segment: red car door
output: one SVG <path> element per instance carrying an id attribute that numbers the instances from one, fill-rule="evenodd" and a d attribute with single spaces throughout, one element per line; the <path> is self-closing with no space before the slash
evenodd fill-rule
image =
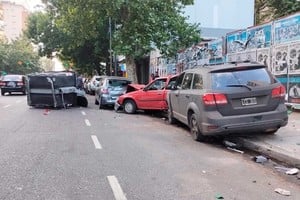
<path id="1" fill-rule="evenodd" d="M 166 96 L 166 94 L 167 90 L 165 89 L 167 80 L 166 76 L 165 78 L 159 78 L 155 80 L 144 88 L 144 89 L 139 91 L 139 93 L 136 97 L 136 102 L 138 106 L 139 109 L 157 109 L 162 110 L 167 109 Z"/>

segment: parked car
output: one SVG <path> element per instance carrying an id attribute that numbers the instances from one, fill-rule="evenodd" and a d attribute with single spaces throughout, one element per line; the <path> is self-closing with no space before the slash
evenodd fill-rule
<path id="1" fill-rule="evenodd" d="M 17 92 L 20 93 L 26 94 L 26 84 L 25 86 L 26 77 L 23 75 L 13 74 L 9 74 L 1 77 L 0 81 L 1 95 L 3 96 L 6 94 L 4 93 L 9 93 L 9 94 Z"/>
<path id="2" fill-rule="evenodd" d="M 91 80 L 88 82 L 87 87 L 87 93 L 93 95 L 95 95 L 96 88 L 98 87 L 100 80 L 104 78 L 106 76 L 100 76 L 97 75 L 93 76 Z"/>
<path id="3" fill-rule="evenodd" d="M 146 111 L 151 110 L 168 111 L 168 105 L 166 100 L 167 94 L 171 86 L 175 84 L 177 76 L 173 75 L 169 75 L 171 76 L 157 78 L 142 88 L 140 85 L 129 85 L 127 93 L 119 97 L 115 104 L 115 110 L 117 111 L 123 109 L 126 113 L 130 114 L 134 113 L 138 110 L 144 110 Z M 137 88 L 136 90 L 132 90 L 131 87 Z"/>
<path id="4" fill-rule="evenodd" d="M 281 127 L 285 126 L 288 121 L 287 109 L 285 105 L 285 88 L 267 69 L 264 65 L 253 63 L 238 63 L 234 64 L 226 64 L 202 67 L 187 70 L 180 74 L 175 85 L 169 93 L 168 98 L 169 109 L 168 114 L 169 122 L 173 123 L 177 120 L 187 125 L 190 129 L 191 134 L 195 140 L 204 140 L 205 136 L 235 133 L 244 133 L 257 132 L 274 133 Z"/>
<path id="5" fill-rule="evenodd" d="M 115 76 L 107 76 L 102 79 L 101 79 L 99 83 L 99 87 L 96 88 L 95 95 L 95 105 L 99 105 L 99 109 L 103 108 L 105 106 L 114 106 L 115 102 L 119 96 L 120 96 L 126 92 L 127 87 L 131 82 L 128 78 Z"/>

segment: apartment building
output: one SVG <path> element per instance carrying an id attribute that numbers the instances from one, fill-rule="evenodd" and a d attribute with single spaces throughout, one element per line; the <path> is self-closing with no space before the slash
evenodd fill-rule
<path id="1" fill-rule="evenodd" d="M 1 12 L 0 19 L 0 34 L 3 33 L 7 41 L 11 41 L 16 39 L 22 35 L 23 31 L 26 27 L 26 21 L 28 17 L 29 13 L 29 11 L 22 5 L 7 1 L 1 1 L 0 4 L 0 14 Z"/>

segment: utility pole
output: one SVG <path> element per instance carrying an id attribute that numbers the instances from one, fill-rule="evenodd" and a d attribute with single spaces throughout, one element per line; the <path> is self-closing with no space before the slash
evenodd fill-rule
<path id="1" fill-rule="evenodd" d="M 109 75 L 112 75 L 112 40 L 111 25 L 111 17 L 109 17 L 109 57 L 110 63 L 109 72 L 110 70 Z"/>

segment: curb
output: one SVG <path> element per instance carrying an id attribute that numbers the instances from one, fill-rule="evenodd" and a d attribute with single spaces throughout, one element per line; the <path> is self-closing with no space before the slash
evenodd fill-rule
<path id="1" fill-rule="evenodd" d="M 300 156 L 298 159 L 297 157 L 292 155 L 294 153 L 291 153 L 275 146 L 258 141 L 252 141 L 249 139 L 241 138 L 237 138 L 237 140 L 236 141 L 240 143 L 244 148 L 250 150 L 264 155 L 275 160 L 285 163 L 291 166 L 293 166 L 297 168 L 300 168 Z"/>

